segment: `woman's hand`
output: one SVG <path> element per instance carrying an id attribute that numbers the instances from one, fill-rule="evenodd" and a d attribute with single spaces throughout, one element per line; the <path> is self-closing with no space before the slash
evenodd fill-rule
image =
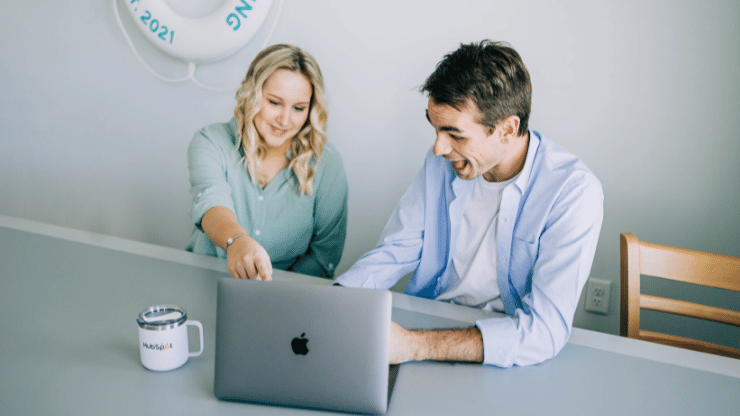
<path id="1" fill-rule="evenodd" d="M 205 233 L 214 244 L 226 250 L 227 260 L 227 267 L 231 275 L 236 278 L 259 280 L 272 280 L 272 266 L 270 258 L 265 249 L 255 240 L 247 234 L 237 221 L 234 213 L 227 207 L 217 206 L 208 210 L 204 215 L 201 222 L 202 227 Z M 233 238 L 232 243 L 227 245 L 227 238 Z"/>
<path id="2" fill-rule="evenodd" d="M 229 245 L 226 251 L 227 257 L 227 267 L 232 276 L 236 278 L 268 281 L 272 279 L 272 267 L 270 257 L 264 248 L 255 240 L 246 234 L 235 239 L 231 245 Z"/>

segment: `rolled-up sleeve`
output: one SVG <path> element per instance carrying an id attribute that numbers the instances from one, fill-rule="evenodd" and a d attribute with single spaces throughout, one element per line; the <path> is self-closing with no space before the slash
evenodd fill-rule
<path id="1" fill-rule="evenodd" d="M 224 152 L 222 148 L 218 146 L 201 129 L 192 139 L 188 149 L 188 162 L 192 203 L 189 213 L 193 222 L 197 228 L 202 230 L 201 221 L 204 214 L 210 209 L 216 206 L 225 206 L 234 212 L 232 189 L 226 179 L 227 163 L 232 163 Z"/>

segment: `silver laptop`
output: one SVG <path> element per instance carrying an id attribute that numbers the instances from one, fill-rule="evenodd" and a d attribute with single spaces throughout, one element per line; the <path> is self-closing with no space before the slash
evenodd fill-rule
<path id="1" fill-rule="evenodd" d="M 331 286 L 242 280 L 223 278 L 218 281 L 217 317 L 214 392 L 219 399 L 362 413 L 385 413 L 388 401 L 389 363 L 388 348 L 392 305 L 390 292 L 386 291 Z"/>

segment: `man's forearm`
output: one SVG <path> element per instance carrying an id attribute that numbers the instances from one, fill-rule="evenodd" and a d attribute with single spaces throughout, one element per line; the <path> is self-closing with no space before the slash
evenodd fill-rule
<path id="1" fill-rule="evenodd" d="M 482 335 L 477 327 L 467 329 L 449 330 L 406 330 L 393 323 L 391 353 L 391 363 L 400 363 L 410 361 L 432 360 L 436 361 L 483 362 L 484 355 Z"/>

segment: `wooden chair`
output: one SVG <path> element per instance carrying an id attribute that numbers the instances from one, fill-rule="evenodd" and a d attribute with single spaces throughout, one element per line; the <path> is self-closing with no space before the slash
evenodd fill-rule
<path id="1" fill-rule="evenodd" d="M 718 288 L 740 292 L 740 258 L 736 257 L 662 245 L 639 241 L 633 233 L 621 233 L 620 238 L 621 264 L 621 298 L 620 335 L 628 337 L 736 358 L 740 359 L 740 349 L 706 342 L 694 339 L 648 331 L 640 330 L 640 309 L 646 309 L 699 318 L 740 327 L 740 312 L 678 300 L 659 297 L 642 294 L 640 290 L 641 275 L 646 275 Z"/>

